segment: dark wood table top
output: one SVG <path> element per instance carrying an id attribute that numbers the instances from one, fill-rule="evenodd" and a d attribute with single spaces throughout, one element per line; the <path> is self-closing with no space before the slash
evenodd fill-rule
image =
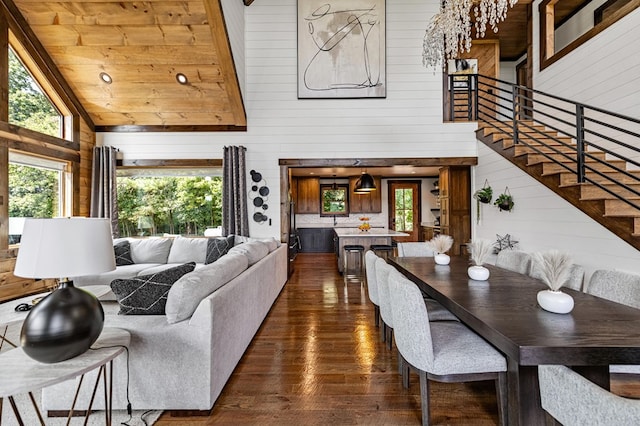
<path id="1" fill-rule="evenodd" d="M 591 366 L 615 364 L 640 364 L 640 310 L 569 289 L 561 289 L 574 298 L 575 306 L 570 314 L 557 314 L 545 311 L 538 306 L 536 296 L 539 291 L 548 288 L 541 281 L 518 273 L 489 265 L 490 277 L 488 281 L 475 281 L 468 278 L 467 269 L 470 264 L 466 257 L 452 256 L 450 266 L 436 265 L 432 258 L 389 257 L 388 261 L 423 290 L 455 314 L 464 323 L 520 365 L 560 364 L 578 366 Z"/>

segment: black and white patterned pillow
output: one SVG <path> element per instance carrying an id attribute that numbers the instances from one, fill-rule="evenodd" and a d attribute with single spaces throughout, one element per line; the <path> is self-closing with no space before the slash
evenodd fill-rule
<path id="1" fill-rule="evenodd" d="M 114 245 L 114 251 L 116 266 L 121 266 L 134 264 L 131 255 L 131 251 L 130 244 L 128 240 L 124 240 L 119 242 Z"/>
<path id="2" fill-rule="evenodd" d="M 227 253 L 234 245 L 234 235 L 230 235 L 226 237 L 214 238 L 209 238 L 207 242 L 206 259 L 204 264 L 209 264 L 215 262 L 219 258 Z"/>
<path id="3" fill-rule="evenodd" d="M 195 267 L 195 262 L 191 262 L 180 266 L 175 267 L 153 274 L 135 277 L 128 279 L 116 279 L 111 282 L 111 288 L 115 295 L 120 307 L 119 315 L 164 315 L 167 298 L 170 288 L 179 278 L 188 273 L 193 271 Z"/>

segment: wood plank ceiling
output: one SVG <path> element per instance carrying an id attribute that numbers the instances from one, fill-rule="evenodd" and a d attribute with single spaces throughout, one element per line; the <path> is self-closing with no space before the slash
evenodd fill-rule
<path id="1" fill-rule="evenodd" d="M 108 130 L 116 126 L 167 126 L 219 128 L 246 128 L 246 117 L 224 23 L 218 0 L 147 0 L 143 1 L 81 0 L 72 1 L 14 0 L 17 7 L 92 119 L 97 129 Z M 176 77 L 179 72 L 188 78 L 188 84 L 180 84 Z M 113 81 L 109 84 L 101 81 L 101 73 L 107 73 Z"/>
<path id="2" fill-rule="evenodd" d="M 172 127 L 178 130 L 246 130 L 246 116 L 219 0 L 147 0 L 143 1 L 89 0 L 64 1 L 38 0 L 13 0 L 18 9 L 89 115 L 97 130 L 152 130 Z M 509 13 L 498 34 L 487 30 L 487 38 L 500 38 L 501 59 L 514 61 L 525 54 L 527 49 L 527 10 L 532 0 L 520 0 Z M 563 0 L 557 19 L 588 0 Z M 175 78 L 179 72 L 188 77 L 188 84 L 180 85 Z M 100 73 L 107 73 L 112 79 L 111 85 L 100 80 Z M 9 4 L 12 0 L 1 0 Z"/>

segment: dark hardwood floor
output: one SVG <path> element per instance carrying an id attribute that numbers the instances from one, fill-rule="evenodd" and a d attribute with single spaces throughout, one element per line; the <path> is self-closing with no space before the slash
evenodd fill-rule
<path id="1" fill-rule="evenodd" d="M 396 350 L 389 351 L 379 338 L 379 331 L 373 324 L 373 309 L 366 292 L 366 286 L 350 281 L 346 287 L 342 277 L 337 271 L 335 256 L 327 254 L 300 254 L 296 259 L 295 270 L 217 401 L 210 417 L 171 417 L 165 412 L 156 426 L 239 424 L 281 425 L 286 424 L 315 425 L 338 424 L 344 425 L 361 424 L 420 424 L 420 401 L 417 375 L 413 376 L 410 390 L 403 389 L 397 370 Z M 495 425 L 498 419 L 494 387 L 492 381 L 472 384 L 432 384 L 432 422 L 436 424 Z"/>
<path id="2" fill-rule="evenodd" d="M 398 376 L 396 350 L 389 351 L 379 338 L 379 331 L 373 324 L 373 309 L 366 292 L 366 286 L 351 281 L 347 286 L 337 271 L 335 257 L 328 254 L 300 254 L 296 259 L 295 270 L 259 331 L 240 362 L 208 417 L 173 417 L 165 412 L 156 426 L 242 424 L 279 425 L 375 424 L 380 425 L 420 425 L 420 401 L 417 375 L 412 375 L 412 387 L 405 391 Z M 494 382 L 479 382 L 468 384 L 446 384 L 431 382 L 431 423 L 436 424 L 459 425 L 495 425 L 498 421 Z M 625 395 L 640 395 L 637 382 L 628 382 L 623 385 Z"/>

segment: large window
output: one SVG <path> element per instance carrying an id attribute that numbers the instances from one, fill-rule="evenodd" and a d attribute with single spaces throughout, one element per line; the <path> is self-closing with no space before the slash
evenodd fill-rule
<path id="1" fill-rule="evenodd" d="M 211 169 L 119 169 L 117 177 L 119 224 L 121 236 L 144 236 L 169 234 L 192 235 L 203 235 L 206 229 L 221 226 L 222 214 L 222 180 L 219 170 Z"/>
<path id="2" fill-rule="evenodd" d="M 57 217 L 65 214 L 63 207 L 66 192 L 65 163 L 46 159 L 11 151 L 9 157 L 9 244 L 19 244 L 25 218 L 48 218 Z"/>
<path id="3" fill-rule="evenodd" d="M 8 244 L 19 244 L 25 218 L 49 218 L 70 214 L 65 209 L 66 196 L 72 193 L 67 187 L 72 182 L 65 172 L 68 167 L 67 162 L 30 154 L 29 152 L 10 150 L 8 170 L 8 214 L 9 218 L 8 237 Z M 9 47 L 8 51 L 9 67 L 8 105 L 9 115 L 9 123 L 44 134 L 60 138 L 63 132 L 63 116 L 54 105 L 13 49 Z M 23 149 L 29 149 L 28 145 Z"/>
<path id="4" fill-rule="evenodd" d="M 12 49 L 9 47 L 9 123 L 52 136 L 61 137 L 62 133 L 62 115 L 56 108 Z"/>

